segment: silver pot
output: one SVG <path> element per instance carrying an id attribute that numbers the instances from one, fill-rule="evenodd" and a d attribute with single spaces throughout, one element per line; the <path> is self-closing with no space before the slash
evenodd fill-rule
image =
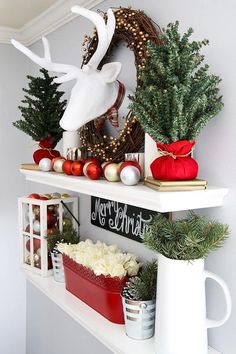
<path id="1" fill-rule="evenodd" d="M 52 251 L 51 255 L 53 267 L 54 280 L 58 282 L 65 282 L 64 268 L 63 263 L 63 258 L 61 253 L 53 253 Z"/>
<path id="2" fill-rule="evenodd" d="M 155 300 L 145 301 L 136 301 L 127 299 L 122 296 L 123 309 L 124 313 L 126 334 L 131 338 L 141 340 L 149 338 L 154 335 L 155 325 L 155 318 L 156 302 Z"/>

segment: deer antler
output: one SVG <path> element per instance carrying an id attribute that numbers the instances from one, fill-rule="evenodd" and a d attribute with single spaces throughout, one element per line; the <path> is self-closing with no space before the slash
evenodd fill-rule
<path id="1" fill-rule="evenodd" d="M 11 42 L 14 46 L 28 57 L 34 62 L 40 66 L 50 71 L 51 71 L 59 73 L 64 73 L 66 74 L 58 78 L 54 79 L 55 82 L 60 83 L 72 80 L 78 77 L 80 70 L 80 69 L 75 66 L 71 65 L 56 63 L 51 62 L 50 48 L 48 40 L 44 37 L 42 37 L 42 39 L 44 50 L 44 57 L 41 58 L 19 42 L 13 39 L 12 38 Z"/>
<path id="2" fill-rule="evenodd" d="M 110 8 L 107 12 L 107 25 L 103 18 L 98 14 L 94 12 L 76 5 L 71 8 L 72 12 L 79 14 L 93 22 L 96 27 L 98 35 L 98 45 L 96 51 L 93 55 L 89 61 L 86 66 L 92 67 L 92 68 L 96 69 L 104 56 L 109 46 L 115 30 L 115 25 L 116 21 L 112 10 Z"/>

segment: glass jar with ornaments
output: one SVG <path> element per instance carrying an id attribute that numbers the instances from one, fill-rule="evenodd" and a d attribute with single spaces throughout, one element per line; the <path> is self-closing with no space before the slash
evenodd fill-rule
<path id="1" fill-rule="evenodd" d="M 19 234 L 21 241 L 21 262 L 23 267 L 34 272 L 44 276 L 50 275 L 52 272 L 52 262 L 48 247 L 46 236 L 55 233 L 56 230 L 62 231 L 70 225 L 77 229 L 78 225 L 77 217 L 78 215 L 78 198 L 65 194 L 55 193 L 40 195 L 34 192 L 27 197 L 22 197 L 18 199 L 19 217 Z"/>

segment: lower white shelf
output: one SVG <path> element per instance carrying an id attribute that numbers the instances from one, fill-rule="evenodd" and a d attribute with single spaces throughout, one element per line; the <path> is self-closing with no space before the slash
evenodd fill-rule
<path id="1" fill-rule="evenodd" d="M 132 353 L 139 354 L 154 354 L 154 338 L 142 341 L 133 340 L 126 336 L 124 326 L 111 323 L 91 308 L 67 291 L 64 284 L 55 282 L 53 277 L 44 278 L 27 270 L 23 270 L 26 276 L 26 279 L 32 283 L 36 287 L 63 310 L 101 342 L 114 353 L 119 354 L 128 354 Z M 220 354 L 219 352 L 209 347 L 209 354 Z"/>

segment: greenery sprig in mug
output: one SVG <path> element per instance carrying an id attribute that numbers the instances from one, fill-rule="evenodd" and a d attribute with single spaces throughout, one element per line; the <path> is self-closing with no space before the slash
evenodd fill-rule
<path id="1" fill-rule="evenodd" d="M 192 212 L 191 211 L 186 219 L 176 220 L 169 220 L 161 214 L 155 216 L 149 225 L 146 232 L 142 236 L 145 245 L 149 248 L 171 259 L 182 260 L 191 260 L 204 258 L 211 252 L 221 247 L 229 234 L 229 226 L 213 220 L 209 220 L 207 217 L 199 216 Z"/>
<path id="2" fill-rule="evenodd" d="M 59 242 L 60 243 L 77 244 L 79 242 L 80 238 L 78 231 L 72 226 L 74 225 L 63 226 L 63 231 L 61 231 L 57 229 L 53 232 L 49 234 L 47 234 L 46 239 L 47 239 L 48 249 L 49 252 L 57 252 L 56 250 L 56 246 Z"/>

